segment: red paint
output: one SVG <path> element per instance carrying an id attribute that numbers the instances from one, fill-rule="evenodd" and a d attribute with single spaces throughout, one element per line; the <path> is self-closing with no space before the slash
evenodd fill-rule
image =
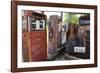
<path id="1" fill-rule="evenodd" d="M 46 60 L 47 56 L 47 52 L 46 41 L 46 31 L 33 31 L 29 33 L 30 35 L 29 39 L 30 37 L 30 46 L 31 60 L 33 61 L 37 61 Z"/>

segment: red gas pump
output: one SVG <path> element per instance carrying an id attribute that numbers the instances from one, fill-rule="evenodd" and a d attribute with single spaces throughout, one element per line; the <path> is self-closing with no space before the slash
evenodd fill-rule
<path id="1" fill-rule="evenodd" d="M 22 39 L 23 47 L 22 45 L 23 51 L 23 58 L 24 62 L 28 62 L 31 61 L 29 62 L 36 61 L 45 61 L 47 58 L 47 39 L 46 24 L 46 15 L 42 14 L 44 13 L 39 13 L 27 10 L 23 10 L 23 14 L 22 19 L 23 23 L 22 21 L 23 25 L 22 23 L 23 31 L 22 33 L 23 37 L 22 35 L 23 41 Z"/>

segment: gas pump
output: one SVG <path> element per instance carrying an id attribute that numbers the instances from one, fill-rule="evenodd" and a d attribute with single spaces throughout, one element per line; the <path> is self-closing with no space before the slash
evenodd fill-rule
<path id="1" fill-rule="evenodd" d="M 37 61 L 43 61 L 47 59 L 47 38 L 46 34 L 47 36 L 46 31 L 46 15 L 42 14 L 44 13 L 39 13 L 27 10 L 23 10 L 23 17 L 26 17 L 26 20 L 23 19 L 23 23 L 22 28 L 23 26 L 23 33 L 22 31 L 23 37 L 22 35 L 23 41 L 22 39 L 23 45 L 22 49 L 23 47 L 23 59 L 25 62 L 30 61 L 28 62 Z"/>

